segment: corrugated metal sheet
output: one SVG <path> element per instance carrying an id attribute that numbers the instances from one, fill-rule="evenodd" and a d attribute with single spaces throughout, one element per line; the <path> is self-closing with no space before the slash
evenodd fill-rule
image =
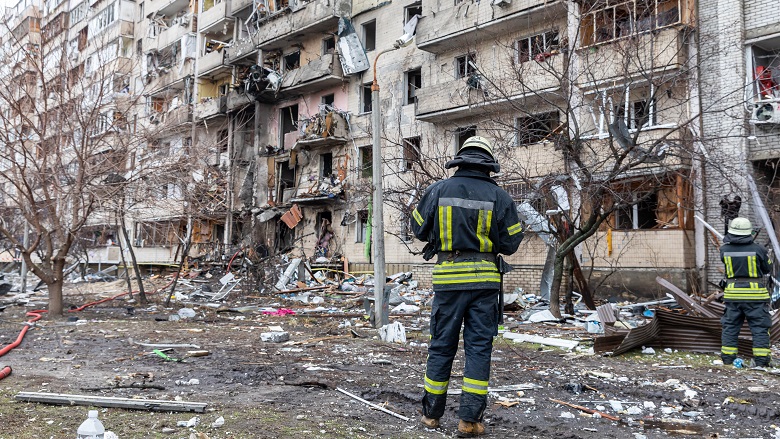
<path id="1" fill-rule="evenodd" d="M 607 330 L 611 326 L 605 326 L 606 336 L 595 338 L 594 351 L 600 353 L 611 352 L 612 355 L 619 355 L 637 347 L 646 346 L 657 348 L 668 348 L 696 352 L 719 352 L 721 347 L 721 325 L 719 316 L 725 307 L 722 303 L 714 302 L 701 304 L 672 285 L 677 290 L 673 293 L 681 307 L 696 315 L 657 309 L 653 318 L 648 324 L 633 329 L 624 334 L 618 334 L 614 328 Z M 752 357 L 752 335 L 746 322 L 741 329 L 738 348 L 740 356 Z M 775 313 L 772 317 L 771 340 L 773 344 L 780 341 L 780 313 Z"/>

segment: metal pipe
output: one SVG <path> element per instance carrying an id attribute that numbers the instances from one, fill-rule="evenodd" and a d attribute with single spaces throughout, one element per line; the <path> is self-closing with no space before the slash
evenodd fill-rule
<path id="1" fill-rule="evenodd" d="M 385 277 L 385 258 L 383 213 L 382 154 L 380 141 L 381 123 L 381 112 L 379 98 L 380 88 L 377 81 L 377 61 L 382 54 L 395 49 L 388 49 L 377 53 L 373 67 L 373 80 L 371 88 L 372 98 L 372 167 L 373 197 L 372 226 L 374 270 L 374 285 L 375 327 L 379 328 L 388 324 L 388 305 L 384 299 Z"/>

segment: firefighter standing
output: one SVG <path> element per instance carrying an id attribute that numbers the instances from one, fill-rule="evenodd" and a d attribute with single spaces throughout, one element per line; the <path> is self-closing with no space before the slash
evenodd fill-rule
<path id="1" fill-rule="evenodd" d="M 725 311 L 722 320 L 722 341 L 721 356 L 724 364 L 732 365 L 738 354 L 738 336 L 744 320 L 747 319 L 753 338 L 753 355 L 756 367 L 767 367 L 771 361 L 770 340 L 769 332 L 771 325 L 771 318 L 769 312 L 769 294 L 764 281 L 764 276 L 770 272 L 770 260 L 764 247 L 754 243 L 752 225 L 747 218 L 737 217 L 730 222 L 724 244 L 720 249 L 721 258 L 725 265 L 726 278 L 724 292 Z"/>
<path id="2" fill-rule="evenodd" d="M 457 351 L 461 324 L 466 357 L 459 411 L 459 433 L 468 437 L 484 434 L 483 418 L 487 398 L 493 337 L 497 335 L 499 313 L 498 302 L 500 276 L 497 266 L 497 254 L 513 255 L 524 237 L 514 201 L 490 176 L 490 172 L 498 172 L 500 168 L 493 155 L 491 142 L 484 138 L 476 136 L 467 139 L 454 158 L 445 165 L 447 169 L 459 167 L 451 178 L 434 183 L 426 191 L 413 213 L 412 227 L 416 238 L 428 242 L 428 259 L 437 253 L 438 259 L 433 271 L 433 288 L 435 293 L 430 322 L 431 339 L 424 382 L 423 411 L 422 423 L 429 428 L 437 428 L 444 411 L 452 364 Z"/>

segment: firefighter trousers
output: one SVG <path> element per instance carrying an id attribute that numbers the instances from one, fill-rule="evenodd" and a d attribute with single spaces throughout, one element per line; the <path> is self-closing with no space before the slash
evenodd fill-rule
<path id="1" fill-rule="evenodd" d="M 460 332 L 462 325 L 465 356 L 462 390 L 458 415 L 460 419 L 470 422 L 481 422 L 486 406 L 493 338 L 497 335 L 498 313 L 498 289 L 484 289 L 480 290 L 435 292 L 430 321 L 431 339 L 424 382 L 425 388 L 423 399 L 423 413 L 426 417 L 437 419 L 442 417 L 445 409 L 447 392 L 453 360 L 457 352 Z"/>
<path id="2" fill-rule="evenodd" d="M 770 328 L 772 323 L 767 302 L 747 301 L 725 302 L 726 308 L 721 320 L 722 326 L 722 341 L 721 356 L 725 364 L 732 364 L 738 354 L 738 336 L 744 320 L 746 319 L 753 337 L 753 356 L 757 366 L 767 366 L 771 360 L 770 341 Z"/>

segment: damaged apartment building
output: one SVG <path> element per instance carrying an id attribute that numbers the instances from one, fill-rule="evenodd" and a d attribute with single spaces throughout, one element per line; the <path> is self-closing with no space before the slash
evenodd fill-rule
<path id="1" fill-rule="evenodd" d="M 134 60 L 120 87 L 138 102 L 124 117 L 146 137 L 126 164 L 136 172 L 155 168 L 126 210 L 130 240 L 141 264 L 158 267 L 174 263 L 181 254 L 181 236 L 192 231 L 192 259 L 221 264 L 242 248 L 263 256 L 283 253 L 307 258 L 312 266 L 359 272 L 372 271 L 372 173 L 383 175 L 387 273 L 412 272 L 421 285 L 429 285 L 432 265 L 421 258 L 422 244 L 410 236 L 410 214 L 428 184 L 448 175 L 443 165 L 470 135 L 492 138 L 503 171 L 496 179 L 517 201 L 529 232 L 519 252 L 508 261 L 519 268 L 508 274 L 505 287 L 538 291 L 554 257 L 555 245 L 589 217 L 582 212 L 609 212 L 601 226 L 575 250 L 574 264 L 600 291 L 653 296 L 658 290 L 654 278 L 661 273 L 685 290 L 701 289 L 718 274 L 717 246 L 695 214 L 722 230 L 720 197 L 741 195 L 743 214 L 756 218 L 753 196 L 744 180 L 723 177 L 724 161 L 738 173 L 755 172 L 761 190 L 776 198 L 777 133 L 779 20 L 766 18 L 767 1 L 651 0 L 407 0 L 393 3 L 365 0 L 118 0 L 86 3 L 66 2 L 60 8 L 72 16 L 83 6 L 85 17 L 119 29 L 120 54 Z M 116 223 L 105 219 L 91 226 L 90 263 L 119 263 Z M 372 133 L 380 130 L 383 167 L 378 171 L 372 167 Z M 745 78 L 755 77 L 747 102 L 727 101 L 740 99 Z M 374 108 L 370 91 L 375 72 L 380 89 L 379 108 Z M 416 23 L 414 43 L 406 45 L 396 43 Z M 382 127 L 372 127 L 372 112 L 381 111 Z M 727 33 L 743 44 L 739 48 L 724 38 Z M 99 19 L 110 3 L 114 15 Z M 725 76 L 722 66 L 735 66 Z"/>

